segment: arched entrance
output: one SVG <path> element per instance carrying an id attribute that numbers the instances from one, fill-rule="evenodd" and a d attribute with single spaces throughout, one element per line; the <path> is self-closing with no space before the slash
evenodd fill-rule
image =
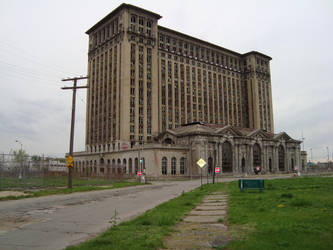
<path id="1" fill-rule="evenodd" d="M 272 161 L 270 157 L 269 160 L 269 172 L 272 172 Z"/>
<path id="2" fill-rule="evenodd" d="M 103 174 L 104 174 L 104 158 L 100 158 L 100 173 Z"/>
<path id="3" fill-rule="evenodd" d="M 292 157 L 291 162 L 291 167 L 292 171 L 295 171 L 294 159 Z"/>
<path id="4" fill-rule="evenodd" d="M 212 157 L 209 157 L 208 160 L 208 173 L 210 176 L 213 172 L 213 161 Z"/>
<path id="5" fill-rule="evenodd" d="M 242 173 L 245 173 L 246 169 L 245 171 L 245 159 L 243 156 L 241 163 L 241 167 Z"/>
<path id="6" fill-rule="evenodd" d="M 222 146 L 222 170 L 224 173 L 227 172 L 232 172 L 232 153 L 232 147 L 230 143 L 228 142 L 224 142 Z"/>
<path id="7" fill-rule="evenodd" d="M 135 174 L 137 174 L 139 165 L 138 160 L 138 158 L 135 158 Z"/>
<path id="8" fill-rule="evenodd" d="M 129 158 L 129 171 L 128 171 L 131 176 L 132 173 L 132 158 Z"/>
<path id="9" fill-rule="evenodd" d="M 261 151 L 260 146 L 256 143 L 255 145 L 254 143 L 253 150 L 253 167 L 255 172 L 260 172 L 261 168 Z"/>
<path id="10" fill-rule="evenodd" d="M 126 174 L 127 170 L 127 165 L 126 167 L 127 163 L 126 159 L 123 159 L 123 173 Z"/>
<path id="11" fill-rule="evenodd" d="M 282 145 L 280 145 L 278 149 L 278 159 L 279 167 L 279 171 L 285 171 L 284 156 L 284 149 Z"/>

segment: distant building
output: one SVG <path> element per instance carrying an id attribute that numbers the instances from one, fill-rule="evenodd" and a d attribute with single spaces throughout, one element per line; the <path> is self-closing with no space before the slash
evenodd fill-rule
<path id="1" fill-rule="evenodd" d="M 46 166 L 48 171 L 53 172 L 67 172 L 68 170 L 66 166 L 66 163 L 58 160 L 49 160 Z"/>
<path id="2" fill-rule="evenodd" d="M 307 166 L 307 152 L 305 151 L 301 151 L 301 170 L 306 170 Z"/>
<path id="3" fill-rule="evenodd" d="M 265 172 L 282 171 L 289 171 L 296 165 L 300 165 L 300 142 L 292 139 L 284 133 L 281 138 L 274 134 L 270 64 L 271 57 L 255 51 L 242 54 L 158 25 L 161 15 L 127 4 L 122 4 L 86 32 L 89 36 L 88 65 L 88 81 L 86 131 L 86 151 L 75 154 L 75 163 L 80 171 L 85 169 L 97 174 L 104 174 L 107 170 L 106 166 L 119 166 L 116 171 L 130 171 L 134 173 L 139 167 L 140 159 L 143 154 L 148 175 L 156 177 L 166 175 L 161 164 L 167 164 L 169 170 L 166 174 L 182 173 L 184 175 L 196 174 L 196 157 L 204 157 L 208 161 L 213 149 L 217 152 L 216 166 L 227 164 L 226 172 L 235 173 L 253 173 L 253 165 L 258 166 Z M 194 130 L 190 137 L 179 137 L 176 133 L 190 129 Z M 160 138 L 166 135 L 173 135 L 172 143 L 168 144 Z M 223 163 L 222 156 L 227 154 L 228 160 Z M 202 143 L 194 149 L 192 143 L 197 144 Z M 278 159 L 283 159 L 283 164 L 278 163 Z M 228 135 L 221 133 L 228 130 Z M 278 157 L 278 152 L 284 156 Z M 252 133 L 258 136 L 253 138 Z"/>

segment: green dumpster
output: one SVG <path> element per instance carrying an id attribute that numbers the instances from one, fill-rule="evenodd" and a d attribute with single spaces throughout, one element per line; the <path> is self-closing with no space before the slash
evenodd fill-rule
<path id="1" fill-rule="evenodd" d="M 257 189 L 261 192 L 264 188 L 264 180 L 262 179 L 239 179 L 238 184 L 239 187 L 242 192 L 245 189 Z"/>

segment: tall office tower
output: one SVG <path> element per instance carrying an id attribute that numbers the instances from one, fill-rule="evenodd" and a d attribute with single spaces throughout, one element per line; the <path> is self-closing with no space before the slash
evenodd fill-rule
<path id="1" fill-rule="evenodd" d="M 167 130 L 176 128 L 184 124 L 199 122 L 257 129 L 260 128 L 274 133 L 271 84 L 269 63 L 271 58 L 261 53 L 253 51 L 245 54 L 241 54 L 170 29 L 157 25 L 161 15 L 127 4 L 122 4 L 86 32 L 89 36 L 88 69 L 89 78 L 88 82 L 86 132 L 86 146 L 88 152 L 99 152 L 131 145 L 141 142 L 153 141 L 154 137 Z"/>

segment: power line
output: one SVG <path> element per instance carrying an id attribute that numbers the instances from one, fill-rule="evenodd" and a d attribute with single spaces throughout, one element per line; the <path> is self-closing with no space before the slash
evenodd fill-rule
<path id="1" fill-rule="evenodd" d="M 4 41 L 0 41 L 0 45 L 2 44 L 6 46 L 7 47 L 3 47 L 0 51 L 1 52 L 9 53 L 10 57 L 14 57 L 10 54 L 16 54 L 19 59 L 22 60 L 22 58 L 28 61 L 33 62 L 39 65 L 40 66 L 46 65 L 45 63 L 41 62 L 40 58 L 36 57 L 35 54 L 30 53 L 23 49 L 17 46 L 13 45 L 14 44 L 13 42 L 9 43 L 8 43 Z M 50 70 L 54 70 L 55 72 L 65 74 L 69 73 L 68 69 L 66 69 L 63 67 L 52 62 L 46 67 L 44 68 L 49 68 Z"/>

